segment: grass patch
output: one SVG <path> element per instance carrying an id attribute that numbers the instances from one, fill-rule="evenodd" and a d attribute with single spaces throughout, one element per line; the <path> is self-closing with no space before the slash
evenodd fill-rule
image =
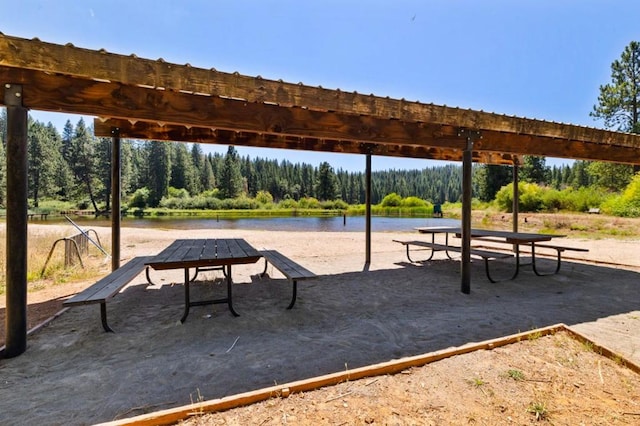
<path id="1" fill-rule="evenodd" d="M 521 381 L 525 380 L 525 377 L 522 371 L 513 369 L 511 369 L 507 371 L 507 376 L 512 379 L 516 381 Z"/>
<path id="2" fill-rule="evenodd" d="M 548 419 L 548 411 L 545 404 L 542 402 L 533 402 L 528 406 L 527 411 L 535 416 L 535 421 L 542 421 Z"/>
<path id="3" fill-rule="evenodd" d="M 27 291 L 37 291 L 47 287 L 47 286 L 93 278 L 97 276 L 101 267 L 105 261 L 104 255 L 96 248 L 90 244 L 88 254 L 83 257 L 84 269 L 79 264 L 69 267 L 65 267 L 65 253 L 64 242 L 58 243 L 49 260 L 43 274 L 43 269 L 55 242 L 70 235 L 64 235 L 57 231 L 47 231 L 42 228 L 28 229 L 27 250 Z M 0 230 L 0 295 L 6 294 L 6 228 Z M 110 252 L 110 247 L 105 247 L 106 252 Z"/>

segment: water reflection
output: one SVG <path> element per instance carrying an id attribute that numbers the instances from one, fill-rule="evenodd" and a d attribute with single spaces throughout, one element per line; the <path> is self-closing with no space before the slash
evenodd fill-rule
<path id="1" fill-rule="evenodd" d="M 346 222 L 343 217 L 283 217 L 223 219 L 205 218 L 123 218 L 121 227 L 178 229 L 237 229 L 287 231 L 331 232 L 365 232 L 365 216 L 346 217 Z M 372 217 L 372 232 L 397 231 L 409 231 L 416 227 L 433 226 L 460 226 L 460 221 L 455 219 L 437 218 L 408 218 L 386 217 Z M 81 217 L 71 218 L 82 227 L 99 226 L 111 226 L 110 220 L 102 218 L 98 219 Z M 48 220 L 47 223 L 59 222 L 52 220 Z M 67 222 L 63 218 L 60 222 Z"/>

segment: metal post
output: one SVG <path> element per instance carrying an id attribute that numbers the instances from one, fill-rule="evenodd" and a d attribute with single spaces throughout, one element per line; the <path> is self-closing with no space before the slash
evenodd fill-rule
<path id="1" fill-rule="evenodd" d="M 369 265 L 371 261 L 371 194 L 372 190 L 371 179 L 371 154 L 366 154 L 366 170 L 365 183 L 366 189 L 365 194 L 366 216 L 365 224 L 366 240 L 366 254 L 365 261 L 366 265 Z"/>
<path id="2" fill-rule="evenodd" d="M 112 236 L 112 272 L 120 267 L 121 218 L 121 143 L 119 129 L 113 127 L 112 132 L 111 173 L 111 214 Z"/>
<path id="3" fill-rule="evenodd" d="M 7 108 L 7 134 L 6 157 L 7 168 L 6 251 L 6 340 L 5 350 L 2 356 L 7 358 L 18 356 L 26 350 L 27 334 L 27 181 L 27 140 L 28 132 L 27 121 L 28 111 L 22 104 L 22 85 L 5 84 L 4 103 Z"/>
<path id="4" fill-rule="evenodd" d="M 475 132 L 463 129 L 459 131 L 459 136 L 466 136 L 466 145 L 463 154 L 462 204 L 461 225 L 462 236 L 461 243 L 461 292 L 465 294 L 470 294 L 470 279 L 471 275 L 470 270 L 470 256 L 471 246 L 470 242 L 471 232 L 471 213 L 472 191 L 472 159 L 473 141 L 479 137 L 479 132 Z"/>

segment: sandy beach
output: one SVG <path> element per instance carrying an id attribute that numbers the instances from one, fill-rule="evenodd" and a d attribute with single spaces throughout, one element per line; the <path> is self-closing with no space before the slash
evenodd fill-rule
<path id="1" fill-rule="evenodd" d="M 391 240 L 417 238 L 412 232 L 373 233 L 371 265 L 364 265 L 365 236 L 360 233 L 320 233 L 231 230 L 158 230 L 122 228 L 122 262 L 135 256 L 156 254 L 177 238 L 244 238 L 256 248 L 276 249 L 318 274 L 318 278 L 299 284 L 298 302 L 293 310 L 286 310 L 292 287 L 274 268 L 268 268 L 268 277 L 260 278 L 264 262 L 234 267 L 234 305 L 241 317 L 234 318 L 223 304 L 193 308 L 185 324 L 178 322 L 182 312 L 182 271 L 151 272 L 155 285 L 148 285 L 143 273 L 108 304 L 110 322 L 116 333 L 104 333 L 100 325 L 98 305 L 71 308 L 29 337 L 27 352 L 17 358 L 0 360 L 0 424 L 93 424 L 234 394 L 272 385 L 468 344 L 562 322 L 640 365 L 640 259 L 640 241 L 564 239 L 563 245 L 588 248 L 588 253 L 568 252 L 559 274 L 539 278 L 526 268 L 517 279 L 493 284 L 486 279 L 483 262 L 473 262 L 471 295 L 460 293 L 459 262 L 443 258 L 427 263 L 408 263 L 403 247 Z M 207 297 L 224 291 L 220 272 L 209 272 L 192 285 L 194 297 Z M 31 292 L 29 303 L 43 303 L 51 294 Z M 496 264 L 496 274 L 509 275 L 511 263 Z M 98 229 L 101 239 L 109 240 L 109 228 Z M 544 260 L 541 265 L 552 270 L 554 259 Z M 60 293 L 74 292 L 71 287 L 58 289 Z"/>

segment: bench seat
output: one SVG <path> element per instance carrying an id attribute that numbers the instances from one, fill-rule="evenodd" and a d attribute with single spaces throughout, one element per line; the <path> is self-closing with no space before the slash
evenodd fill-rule
<path id="1" fill-rule="evenodd" d="M 142 272 L 147 262 L 151 260 L 154 256 L 140 256 L 132 259 L 122 266 L 101 279 L 94 284 L 67 300 L 63 302 L 63 306 L 69 307 L 73 306 L 100 303 L 102 325 L 105 331 L 110 332 L 114 332 L 107 323 L 106 304 L 107 300 L 113 297 L 126 285 Z"/>
<path id="2" fill-rule="evenodd" d="M 525 253 L 531 253 L 532 263 L 531 263 L 534 273 L 539 276 L 551 275 L 556 274 L 560 271 L 562 260 L 562 253 L 566 251 L 584 252 L 588 252 L 588 249 L 577 247 L 564 246 L 548 243 L 536 242 L 535 244 L 531 243 L 519 243 L 518 246 L 530 247 L 531 251 Z M 556 267 L 554 271 L 550 273 L 541 273 L 538 269 L 536 263 L 536 254 L 541 254 L 535 250 L 539 248 L 548 249 L 552 249 L 556 251 Z M 512 246 L 514 244 L 492 237 L 479 237 L 475 240 L 479 240 L 501 244 L 508 244 Z M 520 253 L 524 253 L 521 250 Z"/>
<path id="3" fill-rule="evenodd" d="M 533 270 L 535 274 L 541 276 L 555 274 L 559 272 L 561 267 L 562 253 L 566 251 L 584 252 L 588 252 L 589 250 L 584 248 L 564 246 L 557 245 L 544 243 L 536 243 L 535 245 L 529 244 L 521 244 L 532 248 L 532 264 Z M 535 262 L 536 256 L 536 248 L 543 248 L 556 250 L 557 257 L 556 258 L 556 266 L 555 271 L 550 274 L 546 273 L 540 273 L 537 268 Z"/>
<path id="4" fill-rule="evenodd" d="M 462 248 L 457 246 L 453 246 L 417 240 L 408 241 L 396 240 L 392 241 L 402 244 L 406 247 L 406 255 L 410 262 L 414 263 L 416 262 L 410 258 L 410 245 L 428 248 L 432 250 L 431 256 L 426 260 L 431 260 L 435 251 L 445 251 L 450 259 L 449 252 L 461 252 Z M 492 283 L 498 282 L 492 278 L 489 268 L 489 259 L 504 259 L 513 257 L 513 253 L 503 252 L 497 252 L 474 248 L 472 247 L 469 252 L 473 256 L 479 257 L 483 259 L 485 264 L 485 269 L 487 277 Z"/>
<path id="5" fill-rule="evenodd" d="M 265 258 L 265 268 L 261 275 L 262 276 L 266 276 L 267 265 L 270 264 L 277 269 L 291 282 L 292 282 L 293 290 L 292 298 L 287 308 L 288 309 L 292 309 L 296 301 L 297 295 L 297 281 L 309 279 L 317 277 L 317 275 L 297 263 L 275 250 L 263 250 L 259 252 Z"/>

